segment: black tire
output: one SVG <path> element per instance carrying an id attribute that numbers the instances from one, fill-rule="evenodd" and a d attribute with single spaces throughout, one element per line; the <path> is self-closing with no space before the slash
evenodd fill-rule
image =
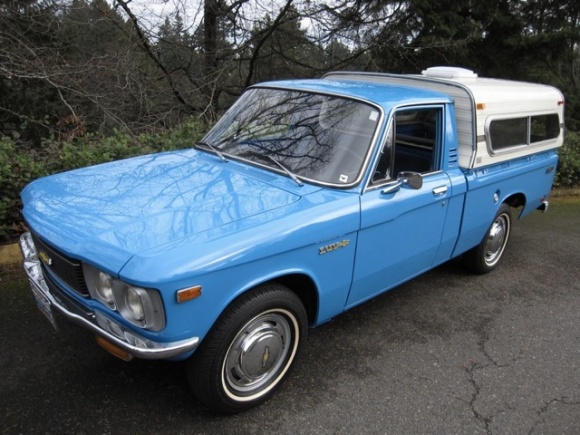
<path id="1" fill-rule="evenodd" d="M 502 257 L 509 240 L 511 232 L 512 221 L 510 208 L 508 204 L 504 203 L 500 207 L 491 225 L 483 239 L 476 247 L 465 253 L 464 258 L 466 266 L 474 273 L 483 274 L 487 273 L 495 269 Z"/>
<path id="2" fill-rule="evenodd" d="M 226 309 L 187 364 L 188 380 L 198 400 L 216 412 L 230 414 L 246 410 L 267 400 L 282 383 L 289 373 L 306 337 L 307 329 L 307 315 L 303 303 L 293 292 L 281 285 L 272 283 L 260 287 L 240 297 Z"/>

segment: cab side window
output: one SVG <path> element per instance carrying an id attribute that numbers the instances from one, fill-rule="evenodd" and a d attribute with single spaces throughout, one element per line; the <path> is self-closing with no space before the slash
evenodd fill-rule
<path id="1" fill-rule="evenodd" d="M 440 136 L 441 112 L 439 108 L 432 107 L 398 111 L 392 119 L 376 170 L 373 179 L 373 184 L 378 184 L 383 181 L 397 178 L 397 175 L 401 172 L 409 171 L 421 173 L 426 173 L 436 170 L 438 162 L 436 158 L 437 144 Z"/>

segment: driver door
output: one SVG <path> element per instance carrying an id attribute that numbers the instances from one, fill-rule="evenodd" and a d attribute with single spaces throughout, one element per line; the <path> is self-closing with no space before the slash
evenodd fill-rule
<path id="1" fill-rule="evenodd" d="M 376 167 L 374 179 L 361 198 L 361 226 L 358 240 L 352 288 L 347 301 L 347 307 L 355 305 L 397 285 L 431 268 L 439 250 L 447 213 L 451 184 L 445 172 L 441 171 L 439 155 L 442 144 L 443 109 L 440 105 L 399 110 L 393 118 L 383 149 L 383 153 Z M 403 184 L 398 190 L 388 193 L 390 186 L 397 182 L 397 174 L 404 171 L 422 173 L 423 182 L 419 190 Z"/>

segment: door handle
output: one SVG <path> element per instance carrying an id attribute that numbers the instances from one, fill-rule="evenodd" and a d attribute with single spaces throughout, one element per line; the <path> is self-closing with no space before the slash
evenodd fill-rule
<path id="1" fill-rule="evenodd" d="M 432 191 L 433 195 L 437 196 L 442 195 L 446 193 L 448 189 L 447 186 L 439 186 L 441 187 L 434 188 Z"/>

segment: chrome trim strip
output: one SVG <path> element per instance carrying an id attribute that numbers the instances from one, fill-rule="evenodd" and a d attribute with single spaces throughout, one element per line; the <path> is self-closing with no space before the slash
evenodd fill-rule
<path id="1" fill-rule="evenodd" d="M 69 320 L 88 329 L 132 355 L 138 358 L 147 359 L 164 359 L 171 358 L 196 349 L 200 342 L 200 338 L 196 337 L 174 342 L 154 342 L 121 325 L 118 325 L 130 334 L 136 344 L 130 343 L 103 329 L 97 322 L 96 313 L 88 311 L 85 316 L 74 313 L 65 304 L 58 301 L 50 292 L 43 273 L 37 253 L 29 232 L 22 234 L 20 241 L 20 246 L 24 259 L 24 269 L 32 286 L 46 297 L 57 311 Z"/>

